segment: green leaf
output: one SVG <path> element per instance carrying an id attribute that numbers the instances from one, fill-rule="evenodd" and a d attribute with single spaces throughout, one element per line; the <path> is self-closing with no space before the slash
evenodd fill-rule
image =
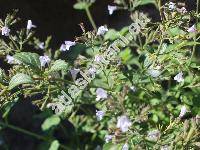
<path id="1" fill-rule="evenodd" d="M 22 73 L 19 73 L 17 74 L 11 78 L 11 80 L 9 84 L 9 90 L 10 90 L 17 86 L 21 84 L 26 84 L 33 83 L 34 82 L 31 77 L 27 75 Z"/>
<path id="2" fill-rule="evenodd" d="M 60 122 L 60 118 L 57 116 L 54 115 L 50 117 L 45 120 L 42 125 L 42 130 L 44 131 L 48 130 L 52 127 L 58 125 Z"/>
<path id="3" fill-rule="evenodd" d="M 175 28 L 169 28 L 168 31 L 169 35 L 173 37 L 180 35 L 185 35 L 186 33 L 178 27 L 173 27 Z"/>
<path id="4" fill-rule="evenodd" d="M 63 60 L 56 60 L 51 68 L 50 68 L 49 72 L 51 72 L 63 70 L 67 70 L 68 68 L 68 63 L 67 63 Z"/>
<path id="5" fill-rule="evenodd" d="M 18 53 L 13 56 L 14 58 L 24 64 L 29 66 L 33 68 L 40 68 L 40 64 L 39 55 L 35 53 L 25 52 L 20 52 L 22 53 Z"/>
<path id="6" fill-rule="evenodd" d="M 59 144 L 58 140 L 54 140 L 51 144 L 49 150 L 58 150 L 60 144 Z"/>
<path id="7" fill-rule="evenodd" d="M 110 142 L 103 145 L 103 150 L 121 150 L 122 146 L 121 144 L 114 144 Z"/>
<path id="8" fill-rule="evenodd" d="M 124 49 L 126 50 L 121 51 L 119 55 L 121 58 L 123 63 L 126 64 L 128 60 L 130 60 L 132 57 L 131 50 L 128 48 Z"/>
<path id="9" fill-rule="evenodd" d="M 83 10 L 87 8 L 88 6 L 89 5 L 85 2 L 79 2 L 75 4 L 74 3 L 74 7 L 73 5 L 74 9 Z"/>
<path id="10" fill-rule="evenodd" d="M 151 4 L 155 4 L 156 6 L 156 1 L 154 0 L 140 0 L 140 4 L 138 5 L 144 5 Z"/>
<path id="11" fill-rule="evenodd" d="M 118 38 L 119 37 L 119 33 L 115 30 L 113 29 L 111 29 L 105 34 L 104 39 L 107 40 L 111 40 L 112 41 Z"/>

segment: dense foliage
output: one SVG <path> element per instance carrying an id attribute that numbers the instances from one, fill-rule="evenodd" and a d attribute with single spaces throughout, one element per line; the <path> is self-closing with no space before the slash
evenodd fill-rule
<path id="1" fill-rule="evenodd" d="M 89 9 L 96 4 L 94 0 L 79 1 L 73 7 L 81 12 L 85 11 L 94 30 L 89 32 L 85 29 L 84 24 L 80 24 L 83 33 L 72 41 L 65 41 L 57 50 L 51 49 L 51 36 L 44 43 L 33 35 L 37 27 L 30 19 L 26 28 L 17 31 L 16 27 L 19 21 L 15 11 L 0 22 L 1 35 L 0 40 L 0 58 L 2 63 L 0 71 L 0 102 L 2 117 L 0 121 L 0 146 L 5 149 L 12 147 L 4 138 L 5 129 L 9 128 L 23 134 L 42 140 L 36 149 L 52 150 L 63 149 L 83 149 L 124 150 L 133 149 L 137 150 L 150 149 L 160 149 L 164 150 L 177 149 L 200 149 L 200 143 L 200 80 L 199 39 L 200 25 L 199 21 L 200 15 L 198 11 L 199 1 L 197 0 L 197 9 L 189 12 L 181 4 L 170 2 L 162 5 L 161 0 L 115 0 L 112 6 L 108 6 L 108 13 L 111 15 L 119 10 L 128 11 L 134 24 L 126 26 L 119 31 L 109 28 L 105 24 L 98 28 L 95 24 Z M 29 101 L 38 108 L 39 113 L 35 113 L 33 118 L 40 118 L 40 132 L 28 131 L 9 122 L 10 110 L 22 101 Z M 156 22 L 146 14 L 140 11 L 140 6 L 152 4 L 160 13 L 160 21 Z M 115 42 L 120 40 L 124 41 L 117 45 L 116 51 L 111 54 L 107 52 Z M 64 137 L 55 136 L 59 129 L 64 133 Z M 88 82 L 87 77 L 81 78 L 85 72 L 93 79 Z M 66 93 L 71 94 L 70 102 L 66 101 Z"/>

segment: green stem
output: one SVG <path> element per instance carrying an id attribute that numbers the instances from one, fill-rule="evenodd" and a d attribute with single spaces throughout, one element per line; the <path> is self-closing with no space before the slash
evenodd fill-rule
<path id="1" fill-rule="evenodd" d="M 192 61 L 193 56 L 194 57 L 196 49 L 196 43 L 193 47 L 192 54 L 190 60 L 190 65 Z M 199 4 L 200 0 L 197 0 L 196 14 L 198 15 L 199 11 L 199 6 L 200 2 Z M 197 40 L 197 35 L 195 32 L 194 42 L 198 41 Z M 198 24 L 198 17 L 196 17 L 196 27 Z"/>
<path id="2" fill-rule="evenodd" d="M 52 139 L 49 139 L 40 135 L 36 134 L 31 132 L 15 126 L 11 125 L 6 123 L 0 122 L 0 126 L 8 127 L 9 128 L 25 134 L 28 135 L 29 135 L 36 138 L 40 140 L 43 140 L 48 142 L 52 142 Z M 66 150 L 70 150 L 71 149 L 61 144 L 60 145 L 61 148 Z"/>
<path id="3" fill-rule="evenodd" d="M 7 127 L 20 132 L 34 137 L 38 139 L 48 141 L 48 139 L 44 137 L 37 134 L 31 132 L 18 127 L 11 125 L 1 122 L 0 121 L 0 126 L 2 126 Z"/>
<path id="4" fill-rule="evenodd" d="M 161 23 L 163 21 L 162 10 L 162 4 L 161 0 L 158 0 L 158 7 L 161 19 Z"/>
<path id="5" fill-rule="evenodd" d="M 85 7 L 87 8 L 85 10 L 89 20 L 91 24 L 95 31 L 97 31 L 97 28 L 92 16 L 90 12 L 89 7 Z"/>
<path id="6" fill-rule="evenodd" d="M 50 96 L 50 92 L 51 86 L 49 84 L 48 89 L 47 96 L 43 104 L 42 105 L 41 110 L 44 110 L 46 107 Z"/>

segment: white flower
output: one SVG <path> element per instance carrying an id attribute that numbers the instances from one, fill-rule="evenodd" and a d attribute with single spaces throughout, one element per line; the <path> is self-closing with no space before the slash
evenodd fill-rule
<path id="1" fill-rule="evenodd" d="M 163 146 L 162 145 L 161 150 L 169 150 L 169 146 L 167 145 Z"/>
<path id="2" fill-rule="evenodd" d="M 186 106 L 182 106 L 181 109 L 179 116 L 181 118 L 186 114 L 187 110 Z"/>
<path id="3" fill-rule="evenodd" d="M 46 66 L 45 65 L 50 63 L 51 59 L 46 55 L 42 56 L 40 56 L 39 59 L 42 67 Z"/>
<path id="4" fill-rule="evenodd" d="M 180 8 L 182 9 L 177 8 L 177 10 L 178 12 L 183 14 L 187 13 L 187 11 L 185 7 Z"/>
<path id="5" fill-rule="evenodd" d="M 13 64 L 15 61 L 14 57 L 9 55 L 6 56 L 7 61 L 9 64 Z"/>
<path id="6" fill-rule="evenodd" d="M 9 36 L 10 30 L 8 27 L 5 26 L 1 28 L 2 35 L 7 36 Z"/>
<path id="7" fill-rule="evenodd" d="M 38 46 L 40 49 L 44 49 L 45 47 L 44 42 L 42 42 L 38 44 Z"/>
<path id="8" fill-rule="evenodd" d="M 183 74 L 182 72 L 178 73 L 174 78 L 174 80 L 175 80 L 180 83 L 181 82 L 183 82 L 184 81 Z"/>
<path id="9" fill-rule="evenodd" d="M 155 78 L 159 76 L 160 76 L 161 72 L 158 70 L 153 69 L 149 69 L 148 72 L 151 76 Z"/>
<path id="10" fill-rule="evenodd" d="M 113 6 L 109 5 L 108 6 L 109 15 L 112 15 L 115 10 L 117 10 L 117 6 Z"/>
<path id="11" fill-rule="evenodd" d="M 150 131 L 148 134 L 148 138 L 153 141 L 157 141 L 159 139 L 160 135 L 160 131 L 156 130 L 152 130 L 154 131 Z"/>
<path id="12" fill-rule="evenodd" d="M 107 143 L 112 140 L 112 138 L 115 136 L 111 135 L 106 135 L 105 138 L 105 142 Z"/>
<path id="13" fill-rule="evenodd" d="M 104 57 L 100 55 L 96 55 L 94 59 L 95 62 L 100 62 L 105 59 L 104 58 Z"/>
<path id="14" fill-rule="evenodd" d="M 91 74 L 95 74 L 97 72 L 96 68 L 92 67 L 87 71 Z"/>
<path id="15" fill-rule="evenodd" d="M 97 96 L 96 99 L 98 101 L 101 99 L 106 99 L 108 97 L 107 93 L 104 89 L 100 88 L 97 88 L 96 93 Z"/>
<path id="16" fill-rule="evenodd" d="M 70 41 L 65 41 L 66 49 L 67 50 L 69 50 L 71 46 L 73 46 L 77 43 Z"/>
<path id="17" fill-rule="evenodd" d="M 63 43 L 60 47 L 60 51 L 66 51 L 66 45 L 64 44 Z"/>
<path id="18" fill-rule="evenodd" d="M 75 80 L 77 76 L 77 75 L 80 71 L 80 69 L 73 68 L 75 69 L 71 69 L 70 72 L 72 76 L 73 80 Z"/>
<path id="19" fill-rule="evenodd" d="M 104 35 L 108 30 L 108 28 L 104 26 L 101 26 L 98 28 L 97 35 Z"/>
<path id="20" fill-rule="evenodd" d="M 32 24 L 32 21 L 30 20 L 28 20 L 27 25 L 27 30 L 31 30 L 31 28 L 36 28 L 36 26 Z"/>
<path id="21" fill-rule="evenodd" d="M 97 111 L 96 109 L 96 116 L 98 121 L 102 120 L 102 119 L 105 114 L 105 112 L 103 111 Z"/>
<path id="22" fill-rule="evenodd" d="M 170 2 L 169 5 L 169 10 L 173 10 L 176 9 L 176 4 L 172 2 Z"/>
<path id="23" fill-rule="evenodd" d="M 123 115 L 123 116 L 118 117 L 117 126 L 117 128 L 120 128 L 122 132 L 124 132 L 128 131 L 128 129 L 132 124 L 132 123 L 127 116 Z"/>
<path id="24" fill-rule="evenodd" d="M 129 149 L 129 145 L 126 143 L 125 143 L 122 148 L 122 150 L 128 150 Z"/>
<path id="25" fill-rule="evenodd" d="M 134 92 L 136 92 L 136 87 L 135 86 L 131 86 L 130 89 Z"/>
<path id="26" fill-rule="evenodd" d="M 192 27 L 191 25 L 190 29 L 189 27 L 187 31 L 191 33 L 193 33 L 197 32 L 197 30 L 194 24 Z"/>
<path id="27" fill-rule="evenodd" d="M 60 48 L 61 51 L 65 51 L 70 49 L 70 47 L 75 45 L 77 43 L 70 41 L 65 41 L 65 44 L 62 44 Z"/>

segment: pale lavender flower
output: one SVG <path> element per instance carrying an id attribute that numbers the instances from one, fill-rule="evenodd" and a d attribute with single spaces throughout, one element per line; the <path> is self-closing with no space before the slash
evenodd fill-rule
<path id="1" fill-rule="evenodd" d="M 180 83 L 181 82 L 183 82 L 184 81 L 183 74 L 182 72 L 178 73 L 174 78 L 174 80 L 175 80 Z"/>
<path id="2" fill-rule="evenodd" d="M 7 61 L 9 64 L 13 64 L 15 61 L 14 57 L 9 55 L 6 56 Z"/>
<path id="3" fill-rule="evenodd" d="M 108 28 L 104 26 L 101 26 L 98 28 L 97 35 L 104 35 L 108 30 Z"/>
<path id="4" fill-rule="evenodd" d="M 46 55 L 42 56 L 40 56 L 39 59 L 42 67 L 46 66 L 45 65 L 50 63 L 51 59 Z"/>
<path id="5" fill-rule="evenodd" d="M 181 118 L 187 113 L 187 109 L 186 106 L 182 106 L 181 109 L 179 116 Z"/>
<path id="6" fill-rule="evenodd" d="M 112 140 L 112 138 L 115 136 L 111 135 L 106 135 L 105 138 L 105 142 L 107 143 Z"/>
<path id="7" fill-rule="evenodd" d="M 126 143 L 125 143 L 122 148 L 122 150 L 128 150 L 129 149 L 129 145 Z"/>
<path id="8" fill-rule="evenodd" d="M 149 69 L 148 72 L 151 76 L 155 78 L 159 76 L 160 76 L 161 72 L 159 70 L 153 69 Z"/>
<path id="9" fill-rule="evenodd" d="M 185 7 L 183 7 L 180 9 L 177 8 L 177 10 L 178 12 L 183 14 L 187 13 L 187 11 Z"/>
<path id="10" fill-rule="evenodd" d="M 128 129 L 132 124 L 132 123 L 127 116 L 123 115 L 123 116 L 118 117 L 117 126 L 118 129 L 119 127 L 121 131 L 124 132 L 128 131 Z"/>
<path id="11" fill-rule="evenodd" d="M 104 60 L 104 57 L 100 55 L 96 55 L 94 59 L 95 62 L 100 62 Z"/>
<path id="12" fill-rule="evenodd" d="M 117 6 L 113 6 L 109 5 L 108 6 L 109 15 L 112 15 L 115 10 L 117 10 Z"/>
<path id="13" fill-rule="evenodd" d="M 130 89 L 134 92 L 136 92 L 136 87 L 135 86 L 131 86 Z"/>
<path id="14" fill-rule="evenodd" d="M 1 31 L 2 35 L 7 36 L 9 36 L 10 30 L 7 26 L 5 26 L 1 28 Z"/>
<path id="15" fill-rule="evenodd" d="M 191 33 L 193 33 L 197 32 L 197 30 L 194 24 L 192 27 L 191 25 L 190 29 L 189 27 L 187 31 Z"/>
<path id="16" fill-rule="evenodd" d="M 66 45 L 64 44 L 63 43 L 60 47 L 60 51 L 66 51 Z"/>
<path id="17" fill-rule="evenodd" d="M 169 5 L 169 10 L 175 10 L 176 8 L 176 4 L 172 2 L 170 2 Z"/>
<path id="18" fill-rule="evenodd" d="M 38 46 L 40 49 L 44 49 L 45 47 L 45 46 L 44 42 L 42 42 L 38 44 Z"/>
<path id="19" fill-rule="evenodd" d="M 96 96 L 96 101 L 98 101 L 102 99 L 106 99 L 108 97 L 107 92 L 106 90 L 105 92 L 105 90 L 101 88 L 97 88 L 96 92 L 97 98 Z"/>
<path id="20" fill-rule="evenodd" d="M 92 67 L 87 71 L 91 74 L 95 74 L 97 72 L 96 68 Z"/>
<path id="21" fill-rule="evenodd" d="M 157 141 L 159 139 L 160 135 L 160 131 L 156 130 L 152 130 L 154 131 L 150 131 L 148 134 L 148 138 L 153 141 Z"/>
<path id="22" fill-rule="evenodd" d="M 65 41 L 66 49 L 67 50 L 69 50 L 71 46 L 73 46 L 77 43 L 70 41 Z"/>
<path id="23" fill-rule="evenodd" d="M 98 121 L 102 120 L 104 115 L 105 115 L 105 112 L 103 111 L 97 111 L 96 109 L 96 116 Z"/>
<path id="24" fill-rule="evenodd" d="M 35 24 L 34 26 L 31 20 L 28 20 L 27 25 L 27 30 L 31 30 L 31 28 L 36 28 Z"/>
<path id="25" fill-rule="evenodd" d="M 167 145 L 165 145 L 161 147 L 161 150 L 169 150 L 169 146 Z"/>
<path id="26" fill-rule="evenodd" d="M 80 71 L 80 69 L 79 69 L 73 68 L 75 69 L 71 69 L 70 72 L 72 76 L 73 80 L 76 80 L 77 75 Z"/>
<path id="27" fill-rule="evenodd" d="M 62 44 L 60 48 L 61 51 L 65 51 L 70 49 L 70 47 L 75 45 L 77 43 L 70 41 L 65 41 L 65 44 Z"/>

